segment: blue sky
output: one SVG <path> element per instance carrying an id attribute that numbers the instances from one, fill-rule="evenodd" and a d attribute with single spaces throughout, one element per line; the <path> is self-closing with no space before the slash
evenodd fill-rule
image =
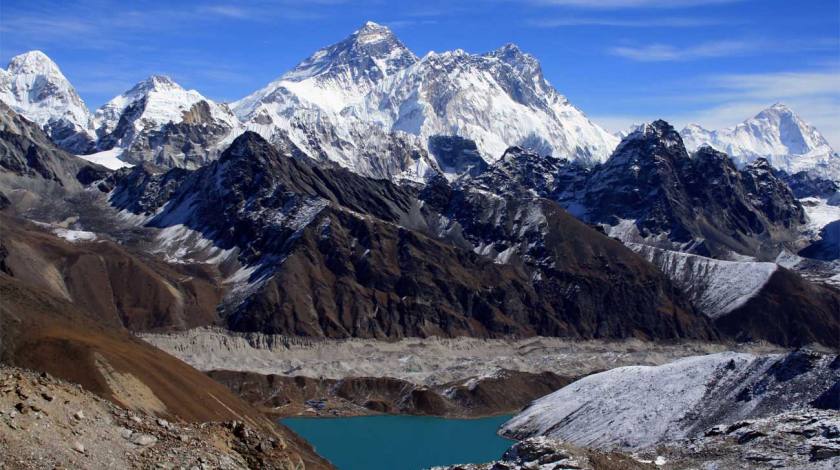
<path id="1" fill-rule="evenodd" d="M 459 48 L 482 53 L 512 41 L 541 60 L 546 77 L 590 118 L 614 131 L 633 123 L 662 117 L 680 126 L 694 121 L 711 128 L 732 125 L 781 100 L 826 134 L 835 149 L 840 149 L 840 0 L 559 0 L 385 1 L 299 0 L 213 1 L 1 0 L 0 5 L 0 63 L 26 50 L 41 49 L 56 61 L 92 109 L 154 72 L 168 75 L 185 86 L 222 102 L 238 99 L 268 83 L 319 48 L 338 41 L 369 20 L 390 26 L 405 44 L 417 54 Z"/>

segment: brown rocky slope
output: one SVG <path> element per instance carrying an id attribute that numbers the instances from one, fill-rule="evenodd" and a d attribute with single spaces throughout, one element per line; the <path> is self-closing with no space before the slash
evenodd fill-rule
<path id="1" fill-rule="evenodd" d="M 37 283 L 15 277 L 15 271 L 23 272 L 15 257 L 22 233 L 9 231 L 10 219 L 5 217 L 0 238 L 6 254 L 1 264 L 0 278 L 0 362 L 49 373 L 57 377 L 80 384 L 85 388 L 126 408 L 185 422 L 240 421 L 271 436 L 285 446 L 284 458 L 290 463 L 288 469 L 300 464 L 310 468 L 328 468 L 328 464 L 314 454 L 311 447 L 288 430 L 277 425 L 213 380 L 175 358 L 133 337 L 124 327 L 119 317 L 100 316 L 108 309 L 88 309 L 85 302 L 76 303 L 57 293 L 66 285 Z M 133 271 L 114 270 L 105 281 L 131 284 Z M 47 245 L 78 254 L 80 248 L 53 236 Z M 99 256 L 107 258 L 108 251 L 99 251 Z M 104 262 L 118 262 L 112 259 Z"/>

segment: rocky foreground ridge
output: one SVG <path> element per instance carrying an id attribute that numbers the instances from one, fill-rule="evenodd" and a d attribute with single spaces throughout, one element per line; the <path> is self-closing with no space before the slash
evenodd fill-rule
<path id="1" fill-rule="evenodd" d="M 278 437 L 240 421 L 189 423 L 178 420 L 167 420 L 144 412 L 120 407 L 85 390 L 81 387 L 55 378 L 45 373 L 35 373 L 27 370 L 1 366 L 0 374 L 0 467 L 14 469 L 69 468 L 184 468 L 245 469 L 258 468 L 284 470 L 300 469 L 307 465 Z"/>

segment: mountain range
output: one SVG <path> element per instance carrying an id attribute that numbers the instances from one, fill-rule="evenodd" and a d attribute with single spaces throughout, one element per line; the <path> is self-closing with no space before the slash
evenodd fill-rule
<path id="1" fill-rule="evenodd" d="M 162 76 L 151 76 L 91 113 L 56 65 L 44 53 L 34 51 L 15 57 L 0 75 L 0 100 L 42 127 L 61 148 L 114 168 L 146 161 L 165 168 L 176 167 L 194 169 L 218 157 L 236 136 L 251 129 L 282 150 L 293 147 L 314 160 L 334 163 L 365 176 L 423 183 L 437 173 L 458 178 L 466 165 L 441 153 L 432 141 L 439 137 L 459 137 L 474 142 L 476 153 L 487 165 L 501 158 L 508 147 L 519 146 L 534 153 L 572 160 L 589 167 L 605 162 L 621 140 L 588 119 L 544 78 L 538 60 L 511 43 L 485 54 L 471 54 L 460 50 L 416 56 L 388 28 L 369 21 L 346 39 L 318 51 L 263 88 L 231 104 L 219 104 Z M 840 158 L 819 132 L 782 104 L 776 104 L 734 128 L 712 132 L 692 124 L 680 132 L 690 152 L 707 145 L 730 155 L 739 167 L 765 157 L 774 168 L 793 174 L 803 170 L 834 181 L 840 179 Z"/>
<path id="2" fill-rule="evenodd" d="M 56 232 L 77 240 L 114 238 L 169 264 L 202 267 L 202 296 L 186 304 L 196 293 L 178 293 L 167 310 L 177 317 L 155 319 L 157 325 L 219 325 L 234 331 L 321 337 L 398 338 L 408 336 L 543 336 L 599 337 L 768 339 L 781 344 L 834 343 L 838 336 L 840 293 L 824 284 L 810 282 L 781 266 L 771 270 L 745 262 L 795 248 L 804 210 L 785 183 L 761 168 L 738 171 L 727 157 L 710 149 L 708 158 L 690 159 L 673 127 L 658 121 L 626 137 L 608 163 L 592 169 L 513 148 L 482 172 L 452 181 L 439 175 L 420 187 L 365 177 L 300 156 L 296 150 L 283 152 L 250 130 L 236 138 L 219 158 L 195 170 L 176 168 L 167 171 L 145 164 L 113 172 L 57 149 L 36 125 L 5 108 L 0 182 L 14 209 L 43 220 L 76 220 L 69 230 L 59 225 Z M 705 269 L 690 271 L 666 267 L 669 256 L 639 256 L 627 236 L 620 242 L 607 236 L 611 220 L 629 221 L 646 236 L 633 240 L 652 246 L 738 260 L 744 269 L 723 269 L 704 277 Z M 755 272 L 755 286 L 723 312 L 704 298 L 735 298 L 725 292 L 727 278 Z M 574 192 L 563 184 L 582 187 L 576 208 L 592 203 L 579 221 L 562 208 L 569 200 L 556 196 Z M 622 188 L 623 198 L 609 198 L 603 187 Z M 683 292 L 694 282 L 705 287 L 694 297 Z M 700 183 L 703 178 L 721 179 L 717 188 Z M 711 259 L 685 266 L 710 266 L 720 261 Z M 832 272 L 832 261 L 814 261 Z"/>
<path id="3" fill-rule="evenodd" d="M 306 443 L 267 415 L 404 413 L 472 416 L 523 410 L 503 428 L 506 435 L 524 439 L 496 463 L 462 468 L 535 468 L 540 465 L 647 468 L 642 459 L 690 462 L 699 456 L 727 469 L 737 461 L 820 462 L 840 455 L 836 420 L 838 357 L 809 350 L 840 349 L 840 159 L 817 130 L 779 103 L 732 129 L 709 131 L 693 124 L 680 131 L 662 119 L 640 125 L 618 137 L 593 123 L 545 80 L 538 61 L 511 43 L 488 53 L 445 52 L 416 56 L 388 28 L 368 22 L 344 40 L 316 52 L 267 86 L 234 103 L 218 103 L 155 74 L 91 112 L 55 63 L 38 50 L 14 57 L 0 78 L 0 362 L 72 381 L 116 404 L 113 438 L 144 440 L 124 444 L 150 461 L 175 461 L 171 443 L 200 450 L 206 444 L 255 468 L 333 468 Z M 41 419 L 40 399 L 56 410 L 63 400 L 47 399 L 46 385 L 62 385 L 47 375 L 31 380 L 16 371 L 2 380 L 40 387 L 40 397 L 7 387 L 2 440 L 29 436 L 20 424 Z M 74 431 L 80 442 L 52 459 L 92 458 L 90 435 Z M 50 422 L 70 419 L 72 430 L 101 422 L 78 411 L 49 414 Z M 678 356 L 725 352 L 661 364 Z M 765 456 L 795 446 L 795 455 Z"/>

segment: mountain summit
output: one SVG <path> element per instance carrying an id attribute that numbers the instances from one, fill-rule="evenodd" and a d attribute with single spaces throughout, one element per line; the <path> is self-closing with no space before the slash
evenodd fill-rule
<path id="1" fill-rule="evenodd" d="M 76 91 L 54 62 L 41 51 L 33 50 L 12 58 L 6 70 L 0 69 L 0 99 L 11 107 L 14 111 L 41 126 L 55 143 L 64 149 L 74 153 L 83 153 L 92 150 L 93 144 L 90 113 Z"/>
<path id="2" fill-rule="evenodd" d="M 120 155 L 121 160 L 131 163 L 150 161 L 158 165 L 194 168 L 216 158 L 240 131 L 239 122 L 226 105 L 220 105 L 206 98 L 197 91 L 185 89 L 168 76 L 153 75 L 111 100 L 96 111 L 94 121 L 98 138 L 97 146 L 100 151 L 116 150 Z"/>
<path id="3" fill-rule="evenodd" d="M 404 69 L 417 61 L 417 57 L 399 41 L 390 29 L 372 22 L 368 22 L 344 40 L 319 50 L 264 88 L 234 104 L 237 114 L 241 116 L 252 113 L 263 103 L 279 100 L 286 89 L 303 99 L 331 112 L 339 112 L 351 103 L 360 99 L 387 77 Z"/>
<path id="4" fill-rule="evenodd" d="M 273 142 L 288 139 L 313 158 L 330 160 L 369 176 L 394 178 L 395 174 L 422 180 L 429 169 L 442 165 L 423 156 L 429 150 L 429 140 L 436 136 L 457 136 L 475 141 L 479 153 L 488 163 L 500 158 L 509 146 L 517 145 L 535 150 L 541 154 L 577 159 L 590 163 L 604 161 L 617 143 L 616 138 L 590 121 L 551 86 L 544 78 L 538 61 L 511 43 L 487 54 L 470 54 L 461 50 L 439 53 L 430 52 L 419 60 L 387 27 L 368 22 L 342 41 L 320 50 L 264 88 L 231 105 L 246 127 Z M 364 161 L 381 149 L 390 150 L 399 149 L 400 161 L 382 161 L 372 165 Z"/>
<path id="5" fill-rule="evenodd" d="M 759 158 L 766 158 L 772 166 L 790 173 L 806 170 L 810 170 L 821 176 L 840 181 L 840 158 L 821 134 L 786 105 L 777 103 L 759 112 L 753 117 L 733 127 L 721 130 L 709 131 L 696 124 L 689 125 L 680 132 L 689 150 L 694 150 L 703 145 L 709 145 L 730 155 L 740 166 Z"/>
<path id="6" fill-rule="evenodd" d="M 282 76 L 282 80 L 301 81 L 318 75 L 340 80 L 349 78 L 354 83 L 371 85 L 377 83 L 383 78 L 398 72 L 417 61 L 417 57 L 399 41 L 390 29 L 373 22 L 368 22 L 344 40 L 318 51 Z"/>

